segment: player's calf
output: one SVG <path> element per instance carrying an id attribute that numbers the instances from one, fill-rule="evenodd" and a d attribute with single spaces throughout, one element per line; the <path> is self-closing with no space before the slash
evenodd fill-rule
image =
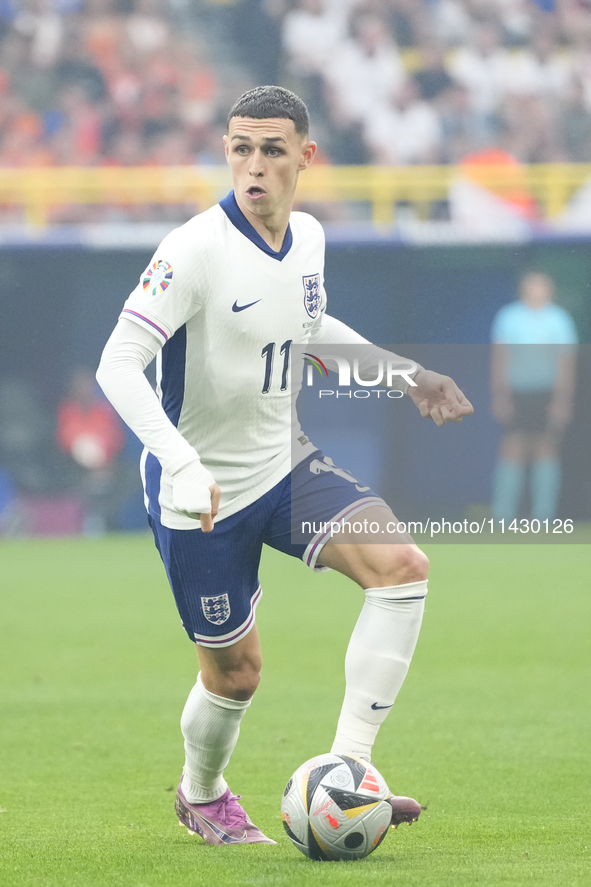
<path id="1" fill-rule="evenodd" d="M 332 751 L 338 754 L 351 754 L 371 761 L 372 748 L 380 726 L 386 718 L 394 703 L 408 671 L 420 629 L 428 583 L 424 580 L 405 584 L 365 589 L 366 600 L 350 640 L 345 661 L 346 691 Z"/>

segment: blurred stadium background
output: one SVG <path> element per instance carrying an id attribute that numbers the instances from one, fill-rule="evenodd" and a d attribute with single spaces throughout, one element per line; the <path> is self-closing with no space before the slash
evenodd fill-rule
<path id="1" fill-rule="evenodd" d="M 557 301 L 571 312 L 582 344 L 591 339 L 591 0 L 0 0 L 0 562 L 0 881 L 3 887 L 161 887 L 272 884 L 281 887 L 391 885 L 454 887 L 586 887 L 589 882 L 589 807 L 584 789 L 589 766 L 589 547 L 428 547 L 434 579 L 418 654 L 389 726 L 379 734 L 375 760 L 395 791 L 414 793 L 427 807 L 418 827 L 398 832 L 363 865 L 318 869 L 296 853 L 282 833 L 278 802 L 287 777 L 301 761 L 327 748 L 341 701 L 345 646 L 360 605 L 350 581 L 335 573 L 315 578 L 302 565 L 266 550 L 261 573 L 266 598 L 256 614 L 265 649 L 265 676 L 227 776 L 252 816 L 280 845 L 219 854 L 179 836 L 171 802 L 183 759 L 177 718 L 194 677 L 195 653 L 184 637 L 153 543 L 146 530 L 137 466 L 140 447 L 109 408 L 93 381 L 100 354 L 126 298 L 163 235 L 226 194 L 231 185 L 221 150 L 227 110 L 239 93 L 257 84 L 277 83 L 298 91 L 308 103 L 321 156 L 301 180 L 297 206 L 320 218 L 328 235 L 326 276 L 330 311 L 369 337 L 456 375 L 479 411 L 468 423 L 440 430 L 412 415 L 407 426 L 384 429 L 393 501 L 402 518 L 411 493 L 432 504 L 434 471 L 450 517 L 487 514 L 498 432 L 489 410 L 487 347 L 493 316 L 515 296 L 523 270 L 541 269 L 555 280 Z M 589 469 L 591 354 L 579 348 L 578 410 L 565 444 L 561 517 L 591 522 L 591 477 Z M 360 405 L 345 427 L 333 414 L 331 453 L 381 490 L 384 461 Z"/>
<path id="2" fill-rule="evenodd" d="M 106 530 L 145 528 L 137 473 L 138 444 L 119 424 L 95 390 L 91 376 L 121 305 L 163 234 L 222 197 L 230 188 L 221 142 L 228 107 L 243 90 L 262 83 L 277 83 L 296 90 L 309 104 L 320 159 L 301 181 L 297 207 L 312 213 L 326 226 L 329 309 L 371 339 L 384 343 L 486 344 L 497 308 L 515 297 L 518 278 L 525 268 L 539 268 L 554 278 L 558 301 L 573 314 L 582 343 L 591 336 L 591 2 L 584 0 L 132 0 L 0 0 L 0 289 L 4 330 L 0 358 L 0 534 L 19 535 L 99 534 Z M 591 486 L 580 454 L 568 462 L 564 485 L 569 517 L 591 520 Z M 484 419 L 471 444 L 494 458 L 495 427 Z M 488 478 L 483 477 L 459 508 L 487 502 Z M 487 401 L 487 380 L 481 377 L 466 388 L 481 404 Z M 589 416 L 581 414 L 574 430 L 580 440 L 589 440 Z"/>

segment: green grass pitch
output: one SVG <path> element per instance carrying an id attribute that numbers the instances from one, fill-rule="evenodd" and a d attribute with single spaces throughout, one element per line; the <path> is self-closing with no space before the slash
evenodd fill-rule
<path id="1" fill-rule="evenodd" d="M 314 576 L 302 565 L 267 550 L 262 567 L 264 596 L 257 615 L 265 653 L 263 682 L 243 724 L 241 739 L 226 776 L 256 823 L 278 841 L 278 846 L 208 847 L 178 828 L 172 804 L 183 757 L 178 718 L 196 673 L 195 652 L 180 627 L 162 569 L 150 539 L 142 536 L 78 541 L 17 541 L 0 543 L 0 884 L 4 887 L 186 887 L 229 885 L 323 885 L 403 885 L 407 887 L 547 887 L 591 885 L 589 650 L 591 548 L 584 546 L 430 546 L 432 573 L 424 627 L 410 675 L 376 745 L 374 760 L 395 793 L 415 795 L 427 808 L 418 824 L 393 831 L 372 857 L 355 863 L 313 863 L 298 853 L 284 835 L 278 812 L 282 790 L 292 771 L 307 758 L 329 749 L 342 695 L 344 651 L 363 597 L 353 584 L 335 574 Z"/>

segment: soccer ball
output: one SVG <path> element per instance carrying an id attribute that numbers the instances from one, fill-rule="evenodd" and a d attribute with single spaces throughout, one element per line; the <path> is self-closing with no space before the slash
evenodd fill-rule
<path id="1" fill-rule="evenodd" d="M 375 850 L 384 838 L 392 820 L 392 808 L 386 799 L 391 795 L 386 782 L 374 766 L 356 757 L 330 753 L 315 757 L 300 766 L 288 782 L 284 792 L 281 808 L 283 824 L 287 834 L 298 850 L 313 860 L 351 860 L 363 858 Z"/>

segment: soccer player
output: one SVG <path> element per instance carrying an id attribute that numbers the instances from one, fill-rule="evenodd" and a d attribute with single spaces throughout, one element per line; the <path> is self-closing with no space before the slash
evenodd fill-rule
<path id="1" fill-rule="evenodd" d="M 367 344 L 367 340 L 325 312 L 326 297 L 323 286 L 324 240 L 321 225 L 309 215 L 291 211 L 299 174 L 312 164 L 317 145 L 308 138 L 308 111 L 299 97 L 280 87 L 264 86 L 242 94 L 229 113 L 225 149 L 235 189 L 218 204 L 170 233 L 163 241 L 127 302 L 103 353 L 97 377 L 107 396 L 145 446 L 141 467 L 149 519 L 186 632 L 197 645 L 200 671 L 180 719 L 185 743 L 185 765 L 175 801 L 180 822 L 212 844 L 271 842 L 250 820 L 222 777 L 238 738 L 240 724 L 258 684 L 262 657 L 254 613 L 261 595 L 257 572 L 263 542 L 301 560 L 314 569 L 333 568 L 354 580 L 365 591 L 365 602 L 345 656 L 346 692 L 332 751 L 370 760 L 373 742 L 403 683 L 417 640 L 427 588 L 427 557 L 410 541 L 398 544 L 362 544 L 342 536 L 337 544 L 321 533 L 301 545 L 291 542 L 290 505 L 292 489 L 302 491 L 318 522 L 355 515 L 385 525 L 394 515 L 376 494 L 352 481 L 300 433 L 296 439 L 292 472 L 290 358 L 293 342 L 312 348 L 326 344 Z M 473 413 L 473 408 L 451 379 L 417 367 L 409 394 L 423 415 L 442 425 Z M 421 809 L 415 800 L 391 796 L 392 823 L 416 820 Z M 157 355 L 158 395 L 153 392 L 143 371 Z"/>
<path id="2" fill-rule="evenodd" d="M 578 341 L 576 329 L 571 316 L 565 309 L 553 303 L 554 285 L 551 277 L 539 271 L 525 273 L 520 282 L 519 299 L 502 307 L 494 318 L 492 332 L 493 347 L 492 376 L 493 413 L 504 428 L 494 476 L 492 512 L 495 519 L 510 522 L 516 518 L 524 484 L 526 464 L 531 463 L 531 511 L 533 519 L 552 520 L 556 514 L 561 480 L 560 445 L 572 414 L 575 383 L 575 349 Z"/>

